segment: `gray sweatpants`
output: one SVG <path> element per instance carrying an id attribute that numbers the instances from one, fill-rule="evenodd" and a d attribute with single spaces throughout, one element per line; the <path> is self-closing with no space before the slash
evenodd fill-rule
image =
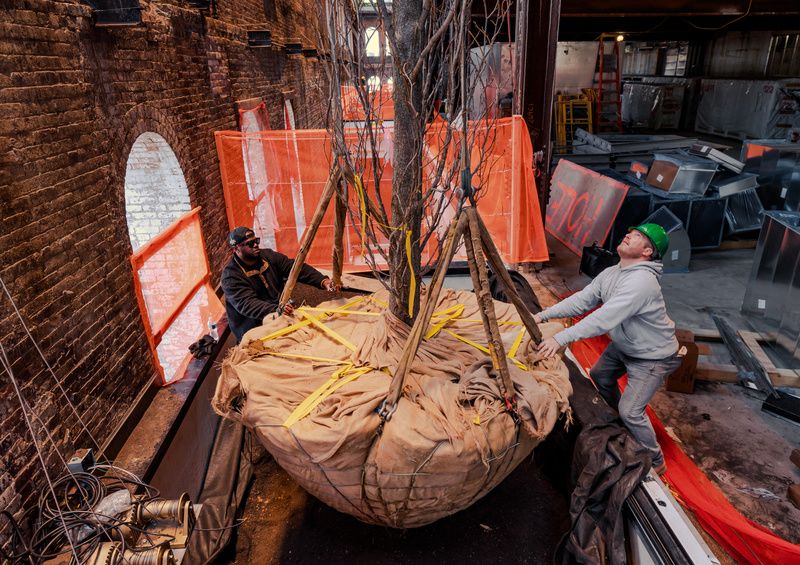
<path id="1" fill-rule="evenodd" d="M 633 358 L 623 353 L 611 342 L 591 370 L 589 374 L 597 386 L 600 394 L 612 408 L 618 411 L 621 418 L 634 437 L 652 454 L 653 467 L 664 463 L 663 455 L 656 439 L 654 430 L 645 412 L 647 405 L 658 389 L 669 375 L 680 366 L 681 360 L 677 353 L 663 359 L 652 360 Z M 624 393 L 620 393 L 617 381 L 627 371 L 628 381 Z"/>

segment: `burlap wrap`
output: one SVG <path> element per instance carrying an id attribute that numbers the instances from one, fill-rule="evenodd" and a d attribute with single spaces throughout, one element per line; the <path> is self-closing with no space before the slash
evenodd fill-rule
<path id="1" fill-rule="evenodd" d="M 262 327 L 251 330 L 225 360 L 212 406 L 222 416 L 237 419 L 254 432 L 280 465 L 309 492 L 327 504 L 366 522 L 400 528 L 421 526 L 468 507 L 502 481 L 552 429 L 559 417 L 569 411 L 570 387 L 567 368 L 560 359 L 539 360 L 527 333 L 515 357 L 530 368 L 528 372 L 508 362 L 516 390 L 521 425 L 516 424 L 501 400 L 499 383 L 485 354 L 443 330 L 421 344 L 394 415 L 382 428 L 376 410 L 384 399 L 410 329 L 369 298 L 351 309 L 383 313 L 379 316 L 333 314 L 321 321 L 356 345 L 354 353 L 312 325 L 263 343 L 259 338 L 298 322 L 299 316 L 268 319 Z M 340 366 L 329 363 L 276 357 L 264 350 L 350 361 L 356 366 L 368 365 L 374 369 L 347 383 L 323 400 L 310 414 L 287 428 L 283 425 L 295 408 L 329 379 Z M 453 320 L 444 328 L 478 344 L 487 344 L 473 292 L 444 290 L 436 310 L 464 303 L 461 321 Z M 495 301 L 498 321 L 520 321 L 513 306 Z M 506 351 L 510 349 L 522 325 L 500 325 Z M 541 329 L 546 338 L 559 330 L 559 324 L 542 324 Z M 335 308 L 344 305 L 345 300 L 325 302 L 320 308 Z M 388 296 L 378 292 L 375 297 L 385 302 Z"/>

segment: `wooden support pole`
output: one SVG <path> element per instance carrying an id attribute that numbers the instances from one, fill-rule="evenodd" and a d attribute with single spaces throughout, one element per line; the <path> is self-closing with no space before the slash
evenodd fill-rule
<path id="1" fill-rule="evenodd" d="M 332 282 L 338 288 L 342 286 L 342 274 L 344 257 L 343 248 L 343 239 L 346 216 L 346 209 L 344 201 L 344 192 L 342 189 L 342 178 L 340 177 L 336 183 L 337 189 L 334 198 L 335 211 L 334 222 L 334 241 L 332 263 Z"/>
<path id="2" fill-rule="evenodd" d="M 498 373 L 508 409 L 513 410 L 515 406 L 515 392 L 509 370 L 505 351 L 498 326 L 492 297 L 489 288 L 488 274 L 483 254 L 481 250 L 481 237 L 476 212 L 474 207 L 465 208 L 468 224 L 468 228 L 465 233 L 465 243 L 469 268 L 484 328 L 488 341 L 488 347 L 493 367 Z"/>
<path id="3" fill-rule="evenodd" d="M 417 316 L 404 346 L 404 350 L 400 359 L 388 392 L 387 397 L 380 409 L 379 415 L 388 422 L 395 410 L 401 394 L 404 381 L 410 369 L 421 341 L 427 329 L 436 306 L 448 268 L 458 247 L 459 240 L 465 230 L 467 220 L 465 214 L 461 213 L 451 223 L 439 261 L 425 297 L 425 301 Z"/>
<path id="4" fill-rule="evenodd" d="M 300 271 L 305 262 L 307 256 L 331 199 L 335 192 L 339 182 L 340 172 L 338 166 L 334 166 L 325 185 L 322 196 L 318 204 L 310 224 L 303 235 L 298 253 L 295 259 L 287 281 L 279 300 L 279 312 L 290 298 L 298 279 Z"/>
<path id="5" fill-rule="evenodd" d="M 497 249 L 485 225 L 476 210 L 475 214 L 480 235 L 482 246 L 492 268 L 499 278 L 507 295 L 516 309 L 521 319 L 533 341 L 537 344 L 542 341 L 542 335 L 532 315 L 523 302 L 516 290 Z"/>

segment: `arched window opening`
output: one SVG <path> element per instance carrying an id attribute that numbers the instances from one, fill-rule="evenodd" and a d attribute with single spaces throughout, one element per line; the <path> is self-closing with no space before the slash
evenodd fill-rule
<path id="1" fill-rule="evenodd" d="M 131 244 L 134 251 L 143 245 L 191 209 L 188 188 L 178 160 L 169 145 L 163 137 L 153 132 L 147 132 L 140 135 L 133 144 L 127 162 L 125 180 L 125 194 L 126 216 Z"/>
<path id="2" fill-rule="evenodd" d="M 133 252 L 131 259 L 135 287 L 148 340 L 156 362 L 162 384 L 173 382 L 183 376 L 190 357 L 187 347 L 206 333 L 209 320 L 215 322 L 222 316 L 222 307 L 209 284 L 210 276 L 199 220 L 199 209 L 191 210 L 188 188 L 176 156 L 165 139 L 153 131 L 138 136 L 131 149 L 126 167 L 125 184 L 126 219 Z"/>

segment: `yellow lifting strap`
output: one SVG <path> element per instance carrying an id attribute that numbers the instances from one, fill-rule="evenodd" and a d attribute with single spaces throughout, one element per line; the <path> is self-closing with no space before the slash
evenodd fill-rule
<path id="1" fill-rule="evenodd" d="M 481 351 L 487 355 L 492 355 L 488 348 L 477 343 L 448 329 L 443 330 L 460 341 Z M 509 354 L 507 356 L 517 367 L 525 371 L 529 370 L 527 366 Z"/>
<path id="2" fill-rule="evenodd" d="M 527 329 L 523 326 L 518 333 L 513 343 L 511 348 L 508 353 L 508 357 L 515 360 L 516 353 L 520 346 L 526 330 Z"/>
<path id="3" fill-rule="evenodd" d="M 268 341 L 288 334 L 308 326 L 312 324 L 311 317 L 306 317 L 305 320 L 299 322 L 271 333 L 266 336 L 259 338 L 262 341 Z M 353 300 L 338 308 L 335 310 L 346 310 L 370 298 L 370 296 L 364 296 Z M 317 317 L 319 319 L 326 317 L 331 310 L 325 310 L 325 314 Z"/>
<path id="4" fill-rule="evenodd" d="M 465 307 L 464 304 L 457 304 L 451 307 L 433 314 L 433 317 L 442 319 L 437 321 L 429 330 L 425 335 L 425 339 L 429 339 L 439 333 L 440 330 L 451 321 L 460 316 L 463 312 Z"/>
<path id="5" fill-rule="evenodd" d="M 311 324 L 320 329 L 329 336 L 352 351 L 356 351 L 356 346 L 343 336 L 326 325 L 321 322 L 318 317 L 312 316 L 305 312 L 303 307 L 296 309 L 297 313 L 307 319 Z"/>
<path id="6" fill-rule="evenodd" d="M 334 372 L 326 382 L 312 393 L 299 405 L 295 409 L 283 423 L 284 427 L 289 428 L 297 422 L 307 416 L 324 400 L 337 390 L 346 384 L 369 372 L 375 370 L 368 366 L 355 368 L 352 363 L 348 364 Z"/>

